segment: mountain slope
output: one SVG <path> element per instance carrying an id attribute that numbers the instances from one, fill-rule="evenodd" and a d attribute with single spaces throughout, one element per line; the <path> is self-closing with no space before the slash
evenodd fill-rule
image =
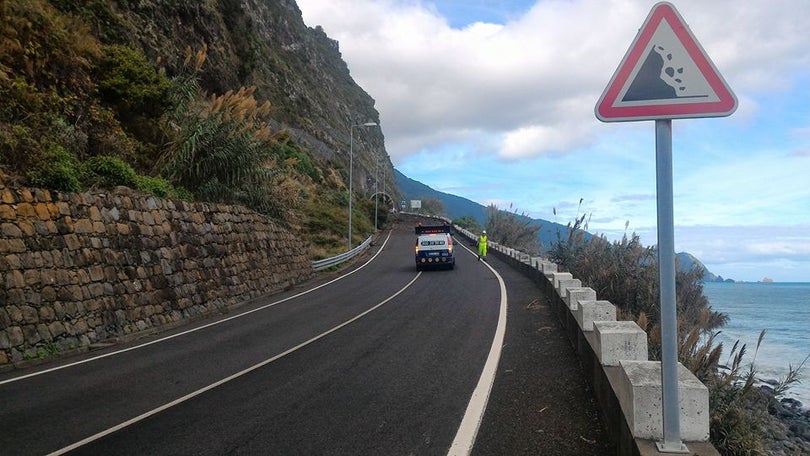
<path id="1" fill-rule="evenodd" d="M 705 271 L 704 274 L 704 282 L 734 282 L 734 279 L 724 279 L 722 276 L 716 275 L 709 271 L 701 261 L 692 255 L 686 252 L 681 252 L 676 254 L 676 264 L 679 270 L 692 270 L 700 268 Z"/>
<path id="2" fill-rule="evenodd" d="M 447 216 L 452 219 L 468 216 L 474 218 L 483 226 L 485 215 L 485 206 L 465 198 L 435 190 L 422 183 L 407 177 L 395 168 L 396 183 L 406 204 L 413 199 L 425 199 L 429 198 L 436 199 L 442 202 Z M 564 238 L 567 234 L 567 226 L 541 219 L 530 219 L 535 223 L 541 225 L 541 229 L 538 235 L 542 246 L 547 249 L 557 241 L 558 235 Z M 677 267 L 681 270 L 693 270 L 701 267 L 705 272 L 703 280 L 712 282 L 719 281 L 733 281 L 711 273 L 700 260 L 686 252 L 681 252 L 676 255 Z M 586 233 L 586 238 L 593 235 Z"/>
<path id="3" fill-rule="evenodd" d="M 447 216 L 452 219 L 468 216 L 474 218 L 483 226 L 485 219 L 485 206 L 465 198 L 435 190 L 424 184 L 409 178 L 395 168 L 396 182 L 404 201 L 423 199 L 432 198 L 442 202 Z M 557 241 L 559 235 L 565 237 L 567 232 L 567 226 L 542 219 L 529 219 L 534 224 L 541 226 L 538 236 L 543 248 L 547 249 Z"/>

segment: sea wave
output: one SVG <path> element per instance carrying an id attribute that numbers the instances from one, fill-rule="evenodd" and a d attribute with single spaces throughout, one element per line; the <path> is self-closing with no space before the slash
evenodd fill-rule
<path id="1" fill-rule="evenodd" d="M 796 368 L 810 355 L 810 335 L 807 330 L 810 326 L 810 283 L 707 283 L 704 287 L 704 293 L 713 309 L 729 315 L 729 323 L 722 329 L 718 339 L 724 346 L 724 361 L 736 341 L 746 345 L 745 366 L 752 362 L 761 380 L 783 380 L 791 367 Z M 801 401 L 805 407 L 810 407 L 810 359 L 800 373 L 800 382 L 792 385 L 785 396 Z M 757 341 L 762 330 L 767 331 L 762 343 L 757 351 Z"/>

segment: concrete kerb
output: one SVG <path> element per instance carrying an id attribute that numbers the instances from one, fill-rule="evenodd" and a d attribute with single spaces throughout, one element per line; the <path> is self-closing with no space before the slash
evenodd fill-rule
<path id="1" fill-rule="evenodd" d="M 616 307 L 610 301 L 602 300 L 581 300 L 577 301 L 577 307 L 574 312 L 575 318 L 581 330 L 587 332 L 593 331 L 593 325 L 594 321 L 616 321 Z"/>
<path id="2" fill-rule="evenodd" d="M 609 366 L 618 366 L 621 360 L 648 360 L 648 353 L 647 334 L 633 321 L 597 321 L 593 323 L 594 329 L 596 346 L 594 347 L 596 354 L 602 365 Z"/>
<path id="3" fill-rule="evenodd" d="M 577 309 L 579 300 L 596 300 L 596 292 L 592 289 L 588 287 L 569 287 L 564 290 L 565 292 L 564 300 L 572 313 L 575 313 Z"/>
<path id="4" fill-rule="evenodd" d="M 552 286 L 555 291 L 559 295 L 558 289 L 560 280 L 564 280 L 573 279 L 572 274 L 567 272 L 551 272 L 549 273 L 545 273 L 546 277 L 550 280 Z"/>
<path id="5" fill-rule="evenodd" d="M 663 439 L 662 405 L 661 362 L 642 360 L 637 361 L 621 360 L 620 364 L 623 374 L 618 386 L 617 396 L 632 433 L 636 438 L 647 439 Z M 678 381 L 681 439 L 685 441 L 707 441 L 709 437 L 709 401 L 708 388 L 699 381 L 689 370 L 679 363 L 678 368 Z"/>
<path id="6" fill-rule="evenodd" d="M 558 294 L 563 301 L 567 303 L 567 289 L 572 288 L 581 288 L 582 286 L 581 280 L 572 278 L 570 279 L 560 279 L 557 284 L 557 290 Z"/>

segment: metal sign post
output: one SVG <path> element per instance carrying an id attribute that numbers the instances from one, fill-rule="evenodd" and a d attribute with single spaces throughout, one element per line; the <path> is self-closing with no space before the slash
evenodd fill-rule
<path id="1" fill-rule="evenodd" d="M 737 109 L 737 99 L 673 5 L 666 2 L 660 2 L 653 7 L 595 107 L 595 116 L 603 122 L 655 120 L 656 150 L 657 219 L 662 348 L 661 374 L 662 388 L 663 442 L 657 442 L 659 452 L 676 453 L 689 453 L 680 436 L 680 412 L 678 382 L 678 350 L 674 234 L 672 147 L 672 119 L 728 116 Z"/>
<path id="2" fill-rule="evenodd" d="M 660 452 L 688 453 L 688 449 L 682 442 L 680 436 L 678 380 L 677 369 L 677 327 L 674 234 L 672 143 L 672 120 L 655 120 L 656 150 L 657 225 L 659 269 L 660 305 L 662 360 L 662 397 L 664 442 L 656 442 Z"/>

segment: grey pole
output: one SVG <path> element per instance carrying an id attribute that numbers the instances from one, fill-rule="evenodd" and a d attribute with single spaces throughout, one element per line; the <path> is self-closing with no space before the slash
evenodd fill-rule
<path id="1" fill-rule="evenodd" d="M 349 188 L 348 231 L 348 247 L 347 251 L 351 251 L 352 247 L 352 191 L 353 169 L 353 130 L 356 125 L 350 125 L 350 167 L 349 184 Z"/>
<path id="2" fill-rule="evenodd" d="M 349 186 L 349 206 L 348 229 L 348 251 L 352 250 L 352 203 L 353 195 L 352 191 L 353 171 L 353 131 L 355 127 L 364 127 L 379 126 L 379 124 L 375 122 L 367 122 L 363 124 L 350 124 L 350 163 Z"/>
<path id="3" fill-rule="evenodd" d="M 374 190 L 375 208 L 375 233 L 378 228 L 378 196 L 379 198 L 378 191 L 378 182 L 379 172 L 380 160 L 378 155 L 375 166 L 375 186 Z"/>
<path id="4" fill-rule="evenodd" d="M 657 208 L 659 275 L 660 292 L 662 360 L 661 364 L 662 386 L 663 424 L 664 438 L 663 442 L 657 442 L 659 452 L 680 453 L 688 451 L 680 437 L 680 416 L 677 365 L 677 326 L 674 237 L 672 142 L 672 119 L 655 120 L 656 144 Z"/>
<path id="5" fill-rule="evenodd" d="M 382 166 L 382 174 L 383 188 L 383 192 L 382 192 L 385 196 L 386 192 L 386 176 L 385 161 L 383 161 Z M 388 207 L 386 205 L 386 211 L 388 211 Z"/>

